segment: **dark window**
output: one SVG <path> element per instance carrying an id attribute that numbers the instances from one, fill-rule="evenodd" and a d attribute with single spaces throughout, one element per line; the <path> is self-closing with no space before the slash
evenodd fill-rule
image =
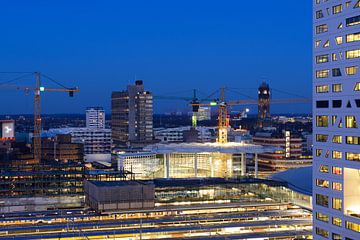
<path id="1" fill-rule="evenodd" d="M 340 100 L 333 100 L 332 103 L 333 108 L 341 108 L 342 104 L 342 101 Z"/>
<path id="2" fill-rule="evenodd" d="M 351 108 L 352 107 L 350 101 L 349 100 L 346 107 L 348 108 Z"/>
<path id="3" fill-rule="evenodd" d="M 360 24 L 360 15 L 357 16 L 349 18 L 346 19 L 346 25 L 349 26 Z"/>
<path id="4" fill-rule="evenodd" d="M 355 99 L 356 107 L 360 108 L 360 99 Z"/>
<path id="5" fill-rule="evenodd" d="M 328 108 L 329 106 L 329 101 L 324 100 L 322 101 L 316 101 L 316 108 Z"/>
<path id="6" fill-rule="evenodd" d="M 332 69 L 332 76 L 335 77 L 342 76 L 340 68 L 336 68 Z"/>

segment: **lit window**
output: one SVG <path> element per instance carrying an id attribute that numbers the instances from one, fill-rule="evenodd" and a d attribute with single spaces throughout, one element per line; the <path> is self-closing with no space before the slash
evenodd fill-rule
<path id="1" fill-rule="evenodd" d="M 358 67 L 356 66 L 350 66 L 352 67 L 348 67 L 344 68 L 346 69 L 346 74 L 349 75 L 355 75 L 357 73 Z"/>
<path id="2" fill-rule="evenodd" d="M 337 28 L 339 29 L 343 28 L 343 24 L 341 23 L 340 23 Z"/>
<path id="3" fill-rule="evenodd" d="M 360 49 L 354 49 L 356 50 L 352 50 L 346 51 L 346 58 L 349 59 L 359 58 L 360 56 Z"/>
<path id="4" fill-rule="evenodd" d="M 321 156 L 322 152 L 322 149 L 316 149 L 316 156 Z"/>
<path id="5" fill-rule="evenodd" d="M 317 127 L 328 127 L 329 123 L 329 121 L 328 123 L 329 117 L 326 115 L 320 115 L 316 116 L 316 123 Z"/>
<path id="6" fill-rule="evenodd" d="M 327 238 L 329 237 L 329 232 L 321 228 L 316 227 L 316 234 L 324 237 Z"/>
<path id="7" fill-rule="evenodd" d="M 353 42 L 360 41 L 360 32 L 356 33 L 348 34 L 346 36 L 346 40 L 348 43 Z"/>
<path id="8" fill-rule="evenodd" d="M 323 25 L 316 26 L 316 34 L 318 34 L 323 33 L 328 31 L 328 27 L 327 24 L 321 24 Z"/>
<path id="9" fill-rule="evenodd" d="M 355 116 L 346 116 L 345 119 L 346 122 L 345 127 L 348 128 L 358 128 L 356 121 L 356 120 Z"/>
<path id="10" fill-rule="evenodd" d="M 356 232 L 360 232 L 360 225 L 349 221 L 345 221 L 346 227 L 346 228 Z"/>
<path id="11" fill-rule="evenodd" d="M 342 168 L 340 167 L 332 167 L 332 174 L 337 175 L 342 175 Z"/>
<path id="12" fill-rule="evenodd" d="M 353 161 L 360 161 L 360 153 L 358 153 L 346 152 L 346 160 Z"/>
<path id="13" fill-rule="evenodd" d="M 333 14 L 337 14 L 342 12 L 342 5 L 341 4 L 339 5 L 333 6 L 332 10 L 333 12 Z"/>
<path id="14" fill-rule="evenodd" d="M 354 8 L 359 8 L 360 6 L 360 0 L 358 0 L 356 4 L 355 3 Z"/>
<path id="15" fill-rule="evenodd" d="M 342 183 L 337 182 L 333 182 L 332 185 L 332 189 L 336 191 L 342 191 Z"/>
<path id="16" fill-rule="evenodd" d="M 328 173 L 329 171 L 329 167 L 326 165 L 320 165 L 319 170 L 320 172 L 324 173 Z"/>
<path id="17" fill-rule="evenodd" d="M 340 135 L 334 135 L 332 141 L 334 143 L 342 143 L 342 136 Z"/>
<path id="18" fill-rule="evenodd" d="M 319 93 L 328 93 L 329 91 L 329 85 L 319 85 L 317 86 L 316 87 L 316 92 Z"/>
<path id="19" fill-rule="evenodd" d="M 329 61 L 329 55 L 327 54 L 323 55 L 316 56 L 316 63 L 325 63 Z"/>
<path id="20" fill-rule="evenodd" d="M 335 38 L 337 45 L 339 45 L 343 43 L 343 37 L 341 36 L 339 36 Z"/>
<path id="21" fill-rule="evenodd" d="M 332 224 L 338 226 L 340 226 L 341 228 L 342 224 L 342 219 L 341 218 L 333 217 L 332 220 Z"/>
<path id="22" fill-rule="evenodd" d="M 329 216 L 325 214 L 318 212 L 316 212 L 316 219 L 320 221 L 327 222 L 329 222 Z"/>
<path id="23" fill-rule="evenodd" d="M 332 53 L 332 61 L 337 61 L 337 54 L 336 53 Z"/>
<path id="24" fill-rule="evenodd" d="M 335 92 L 342 92 L 342 84 L 333 84 L 332 87 L 332 91 Z"/>
<path id="25" fill-rule="evenodd" d="M 332 158 L 335 159 L 341 159 L 342 157 L 342 152 L 338 151 L 332 151 Z"/>
<path id="26" fill-rule="evenodd" d="M 360 91 L 360 82 L 357 82 L 354 87 L 354 91 Z"/>
<path id="27" fill-rule="evenodd" d="M 330 41 L 328 40 L 324 43 L 323 47 L 326 48 L 330 46 Z"/>
<path id="28" fill-rule="evenodd" d="M 336 210 L 341 210 L 342 208 L 342 199 L 336 198 L 332 198 L 332 208 Z"/>
<path id="29" fill-rule="evenodd" d="M 317 40 L 316 42 L 315 40 L 315 47 L 319 47 L 320 43 L 321 45 L 321 40 Z"/>
<path id="30" fill-rule="evenodd" d="M 327 142 L 328 138 L 328 135 L 322 134 L 316 134 L 316 141 L 319 142 Z"/>
<path id="31" fill-rule="evenodd" d="M 321 179 L 316 179 L 316 186 L 324 188 L 328 188 L 329 186 L 329 181 Z"/>
<path id="32" fill-rule="evenodd" d="M 316 73 L 316 78 L 325 78 L 329 77 L 329 72 L 331 71 L 327 70 L 317 70 Z"/>
<path id="33" fill-rule="evenodd" d="M 346 136 L 346 144 L 355 145 L 360 145 L 360 138 L 357 136 Z"/>

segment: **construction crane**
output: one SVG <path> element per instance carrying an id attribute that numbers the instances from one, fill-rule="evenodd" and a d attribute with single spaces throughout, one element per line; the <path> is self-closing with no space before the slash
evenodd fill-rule
<path id="1" fill-rule="evenodd" d="M 22 90 L 26 92 L 34 91 L 34 121 L 33 142 L 33 146 L 34 158 L 36 162 L 40 162 L 41 158 L 41 92 L 67 92 L 69 95 L 69 97 L 73 97 L 75 92 L 81 91 L 77 87 L 73 88 L 68 88 L 51 78 L 46 75 L 39 72 L 34 72 L 32 73 L 28 73 L 35 76 L 35 86 L 26 86 L 7 84 L 0 84 L 0 90 Z M 55 83 L 62 88 L 47 88 L 42 85 L 42 77 L 43 77 Z"/>
<path id="2" fill-rule="evenodd" d="M 230 125 L 230 119 L 228 113 L 228 107 L 232 106 L 245 105 L 255 105 L 259 104 L 259 100 L 251 99 L 244 100 L 226 101 L 225 98 L 225 87 L 220 88 L 220 97 L 219 99 L 209 103 L 190 103 L 194 110 L 194 107 L 208 106 L 218 106 L 218 130 L 217 143 L 227 143 L 228 133 L 228 129 Z M 288 99 L 270 99 L 270 104 L 279 104 L 300 103 L 310 103 L 312 99 L 304 98 L 292 98 Z"/>

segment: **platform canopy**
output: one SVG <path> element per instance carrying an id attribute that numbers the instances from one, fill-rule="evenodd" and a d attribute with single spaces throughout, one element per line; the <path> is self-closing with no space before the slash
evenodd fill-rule
<path id="1" fill-rule="evenodd" d="M 144 150 L 145 150 L 160 154 L 175 153 L 214 153 L 235 154 L 245 153 L 254 154 L 270 152 L 273 152 L 281 149 L 279 148 L 252 144 L 232 142 L 227 143 L 183 143 L 161 144 L 156 144 L 147 146 Z"/>

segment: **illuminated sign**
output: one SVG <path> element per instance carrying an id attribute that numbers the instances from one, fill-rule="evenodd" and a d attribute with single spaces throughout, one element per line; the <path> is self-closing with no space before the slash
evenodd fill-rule
<path id="1" fill-rule="evenodd" d="M 1 134 L 0 138 L 2 141 L 7 140 L 15 140 L 15 122 L 11 120 L 0 120 L 1 126 Z"/>

